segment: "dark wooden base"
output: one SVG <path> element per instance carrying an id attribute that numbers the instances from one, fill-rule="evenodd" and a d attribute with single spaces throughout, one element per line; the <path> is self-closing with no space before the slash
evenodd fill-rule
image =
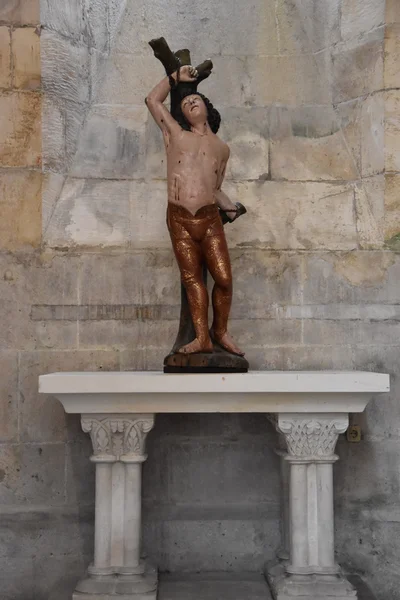
<path id="1" fill-rule="evenodd" d="M 230 353 L 215 346 L 213 353 L 182 354 L 173 352 L 164 358 L 164 373 L 243 373 L 248 372 L 249 364 L 245 358 Z"/>

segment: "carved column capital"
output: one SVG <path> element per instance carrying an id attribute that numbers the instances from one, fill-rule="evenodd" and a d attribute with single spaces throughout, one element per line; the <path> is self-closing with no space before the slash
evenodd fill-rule
<path id="1" fill-rule="evenodd" d="M 147 457 L 145 453 L 145 446 L 147 434 L 154 427 L 154 415 L 150 414 L 131 414 L 127 415 L 119 414 L 83 414 L 81 420 L 82 427 L 83 431 L 90 434 L 94 453 L 91 459 L 96 462 L 114 462 L 120 460 L 124 462 L 143 462 Z"/>
<path id="2" fill-rule="evenodd" d="M 315 413 L 303 414 L 279 414 L 276 423 L 277 431 L 284 436 L 287 447 L 289 461 L 293 458 L 303 459 L 336 460 L 334 452 L 339 434 L 344 433 L 348 427 L 348 414 L 333 414 Z"/>

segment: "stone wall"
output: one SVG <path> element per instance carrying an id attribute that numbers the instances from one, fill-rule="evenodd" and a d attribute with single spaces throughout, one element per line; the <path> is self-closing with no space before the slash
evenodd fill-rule
<path id="1" fill-rule="evenodd" d="M 195 63 L 212 56 L 216 73 L 202 86 L 224 118 L 221 134 L 232 150 L 225 190 L 248 207 L 248 214 L 228 229 L 235 283 L 231 328 L 255 369 L 364 369 L 392 373 L 392 394 L 373 401 L 365 414 L 352 419 L 363 428 L 362 443 L 339 442 L 340 461 L 336 468 L 338 560 L 367 577 L 379 600 L 400 599 L 396 569 L 399 546 L 398 494 L 400 273 L 398 188 L 399 72 L 398 68 L 400 12 L 396 1 L 382 0 L 253 0 L 248 3 L 145 0 L 42 0 L 40 18 L 38 0 L 7 0 L 0 9 L 0 204 L 4 217 L 0 225 L 0 363 L 0 471 L 2 600 L 66 600 L 92 554 L 93 470 L 89 462 L 90 445 L 75 416 L 66 417 L 56 399 L 37 395 L 37 375 L 58 370 L 96 370 L 159 369 L 176 333 L 180 285 L 165 227 L 165 164 L 160 134 L 147 114 L 142 99 L 163 73 L 146 42 L 163 34 L 175 48 L 190 45 Z M 259 570 L 279 547 L 279 485 L 275 435 L 267 421 L 259 416 L 159 416 L 149 439 L 149 457 L 144 470 L 144 542 L 147 553 L 164 570 Z"/>

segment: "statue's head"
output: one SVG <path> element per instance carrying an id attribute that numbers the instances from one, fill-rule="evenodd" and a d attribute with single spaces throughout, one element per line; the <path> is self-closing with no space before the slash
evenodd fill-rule
<path id="1" fill-rule="evenodd" d="M 190 131 L 191 127 L 207 121 L 213 133 L 217 133 L 220 125 L 221 119 L 219 112 L 215 109 L 209 100 L 204 95 L 197 92 L 188 91 L 188 93 L 182 94 L 180 102 L 176 104 L 173 116 L 183 128 Z"/>
<path id="2" fill-rule="evenodd" d="M 194 126 L 207 120 L 208 114 L 206 106 L 204 101 L 199 94 L 195 93 L 187 96 L 181 101 L 181 108 L 183 115 L 190 125 Z"/>

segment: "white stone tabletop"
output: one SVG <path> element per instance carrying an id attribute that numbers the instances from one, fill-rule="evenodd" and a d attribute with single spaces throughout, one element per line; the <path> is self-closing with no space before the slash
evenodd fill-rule
<path id="1" fill-rule="evenodd" d="M 68 372 L 43 375 L 39 377 L 39 392 L 56 396 L 62 403 L 66 411 L 74 413 L 113 412 L 145 412 L 150 413 L 177 412 L 299 412 L 361 412 L 373 394 L 388 392 L 390 388 L 389 374 L 354 371 L 254 371 L 248 373 L 208 374 L 168 374 L 146 371 L 142 372 Z"/>

